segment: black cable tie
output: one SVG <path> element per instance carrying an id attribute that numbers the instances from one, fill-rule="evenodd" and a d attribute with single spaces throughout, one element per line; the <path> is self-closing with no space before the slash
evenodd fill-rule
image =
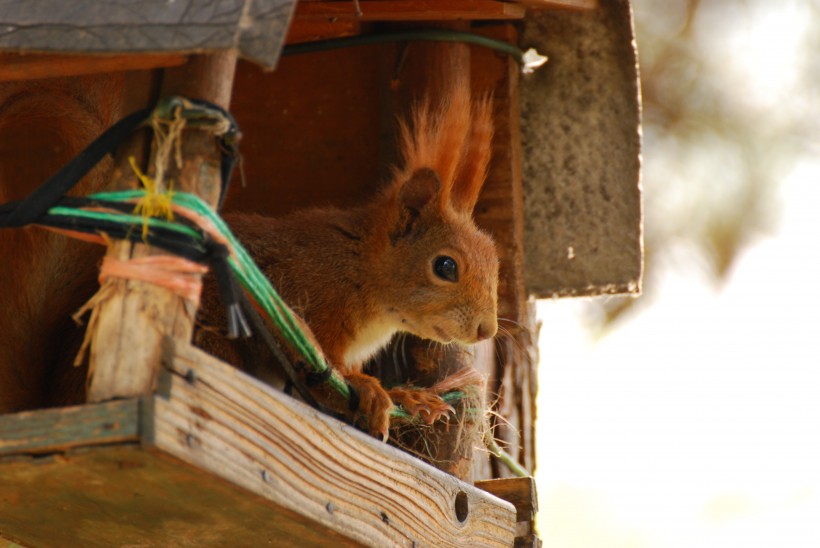
<path id="1" fill-rule="evenodd" d="M 228 130 L 219 137 L 218 141 L 220 153 L 220 169 L 221 185 L 220 194 L 216 210 L 220 210 L 227 194 L 234 167 L 239 156 L 238 149 L 238 145 L 241 135 L 238 125 L 234 117 L 230 112 L 216 104 L 202 99 L 187 98 L 188 103 L 201 109 L 215 111 L 219 113 L 228 123 Z M 168 98 L 169 103 L 173 103 L 174 98 Z"/>
<path id="2" fill-rule="evenodd" d="M 160 248 L 173 254 L 195 262 L 202 263 L 207 262 L 207 250 L 200 241 L 179 232 L 161 227 L 151 227 L 144 236 L 141 228 L 128 224 L 98 219 L 90 219 L 59 215 L 46 214 L 35 224 L 93 234 L 104 233 L 115 239 L 127 240 L 136 243 L 145 243 Z"/>
<path id="3" fill-rule="evenodd" d="M 107 154 L 111 152 L 150 115 L 152 109 L 143 109 L 126 116 L 109 128 L 44 183 L 19 203 L 8 215 L 0 216 L 0 227 L 21 227 L 35 222 L 57 203 L 64 194 L 73 187 Z"/>
<path id="4" fill-rule="evenodd" d="M 211 241 L 207 244 L 210 250 L 209 256 L 211 267 L 215 277 L 222 300 L 226 308 L 227 320 L 228 338 L 233 339 L 240 337 L 246 338 L 251 336 L 251 329 L 240 305 L 239 289 L 228 261 L 229 252 L 225 245 Z"/>
<path id="5" fill-rule="evenodd" d="M 352 385 L 347 381 L 348 390 L 349 388 L 350 397 L 348 405 L 351 412 L 355 412 L 358 411 L 360 403 L 360 397 L 358 393 Z"/>
<path id="6" fill-rule="evenodd" d="M 305 374 L 305 384 L 309 387 L 314 387 L 318 385 L 322 384 L 328 381 L 332 375 L 333 371 L 330 367 L 326 367 L 324 371 L 317 371 L 313 370 L 309 371 Z"/>

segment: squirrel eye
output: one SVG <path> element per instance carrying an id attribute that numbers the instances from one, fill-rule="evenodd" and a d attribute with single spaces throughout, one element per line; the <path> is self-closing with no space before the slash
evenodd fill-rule
<path id="1" fill-rule="evenodd" d="M 452 258 L 448 256 L 439 256 L 434 261 L 433 268 L 436 275 L 440 278 L 447 281 L 454 282 L 458 282 L 458 267 L 456 261 Z"/>

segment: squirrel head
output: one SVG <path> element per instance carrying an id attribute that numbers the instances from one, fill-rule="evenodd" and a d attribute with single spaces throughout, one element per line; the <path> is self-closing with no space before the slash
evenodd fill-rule
<path id="1" fill-rule="evenodd" d="M 497 303 L 498 261 L 496 249 L 490 236 L 478 229 L 471 218 L 478 192 L 460 192 L 458 187 L 443 185 L 435 171 L 429 168 L 419 168 L 407 176 L 398 175 L 384 197 L 388 203 L 380 205 L 390 212 L 382 228 L 382 241 L 375 261 L 379 266 L 384 301 L 389 315 L 400 325 L 400 329 L 424 338 L 444 343 L 458 342 L 464 344 L 471 344 L 494 336 L 497 330 Z"/>

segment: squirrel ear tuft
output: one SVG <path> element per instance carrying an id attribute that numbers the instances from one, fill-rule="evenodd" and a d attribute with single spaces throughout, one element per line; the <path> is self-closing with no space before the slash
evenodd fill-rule
<path id="1" fill-rule="evenodd" d="M 420 211 L 428 204 L 439 194 L 441 187 L 441 183 L 439 178 L 433 170 L 429 168 L 422 168 L 415 171 L 408 180 L 403 183 L 399 191 L 399 200 L 402 207 Z"/>
<path id="2" fill-rule="evenodd" d="M 455 210 L 467 213 L 472 213 L 488 174 L 488 169 L 492 153 L 493 125 L 491 96 L 487 95 L 474 102 L 471 109 L 471 125 L 469 134 L 463 145 L 461 161 L 455 177 L 451 193 L 451 204 Z"/>

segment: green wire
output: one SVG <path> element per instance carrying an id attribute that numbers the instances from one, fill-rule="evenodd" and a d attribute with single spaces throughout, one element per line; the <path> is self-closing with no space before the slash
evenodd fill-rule
<path id="1" fill-rule="evenodd" d="M 174 193 L 172 198 L 174 202 L 209 219 L 228 240 L 233 248 L 238 259 L 238 264 L 231 256 L 229 263 L 242 284 L 253 296 L 286 338 L 292 342 L 316 372 L 321 373 L 331 369 L 331 374 L 328 381 L 335 390 L 346 399 L 350 398 L 349 386 L 326 362 L 308 339 L 297 323 L 284 302 L 222 219 L 209 205 L 196 195 L 185 193 Z M 146 222 L 151 226 L 161 226 L 198 239 L 202 238 L 201 234 L 187 226 L 159 219 L 116 213 L 97 212 L 58 206 L 50 209 L 50 214 L 103 220 L 125 224 L 139 225 Z M 485 436 L 485 442 L 491 453 L 509 468 L 516 476 L 526 476 L 530 473 L 519 465 L 507 452 L 502 449 L 488 432 Z M 127 190 L 92 194 L 91 199 L 123 202 L 144 197 L 145 190 Z M 463 400 L 467 395 L 463 392 L 456 390 L 440 395 L 447 404 L 454 404 Z M 404 410 L 395 406 L 391 411 L 392 417 L 410 420 L 414 418 Z M 469 408 L 464 411 L 471 416 L 481 415 L 480 409 Z"/>
<path id="2" fill-rule="evenodd" d="M 197 231 L 187 226 L 157 218 L 132 215 L 121 213 L 114 213 L 91 211 L 60 206 L 56 206 L 49 209 L 49 214 L 68 217 L 85 218 L 95 220 L 101 220 L 115 223 L 141 225 L 145 223 L 149 226 L 163 228 L 183 234 L 187 236 L 199 239 L 201 236 Z"/>
<path id="3" fill-rule="evenodd" d="M 242 285 L 262 308 L 285 338 L 293 343 L 297 350 L 317 373 L 324 373 L 330 369 L 331 374 L 327 382 L 341 395 L 348 400 L 351 396 L 349 386 L 327 363 L 300 327 L 284 301 L 257 266 L 247 251 L 236 238 L 222 219 L 209 205 L 196 195 L 176 191 L 171 198 L 174 202 L 210 220 L 220 233 L 224 235 L 234 249 L 237 261 L 229 257 L 229 264 Z M 139 225 L 147 221 L 142 217 L 133 215 L 88 211 L 64 207 L 55 207 L 50 210 L 52 214 L 81 217 Z M 91 199 L 123 202 L 141 198 L 145 195 L 145 190 L 127 190 L 123 191 L 102 192 L 91 195 Z M 197 239 L 203 238 L 200 233 L 186 226 L 160 219 L 147 218 L 149 226 L 159 226 L 174 230 Z M 465 397 L 464 392 L 453 391 L 442 395 L 442 399 L 448 403 L 455 403 Z M 400 408 L 394 406 L 391 416 L 407 419 L 412 418 L 407 412 Z"/>
<path id="4" fill-rule="evenodd" d="M 197 196 L 185 193 L 174 193 L 173 201 L 210 220 L 227 239 L 235 250 L 239 263 L 235 262 L 233 258 L 229 259 L 232 268 L 245 288 L 249 291 L 287 337 L 295 343 L 298 349 L 307 359 L 317 372 L 324 372 L 328 366 L 298 326 L 282 299 L 259 270 L 246 250 L 234 236 L 221 218 L 203 201 Z M 144 190 L 128 190 L 124 191 L 105 192 L 94 194 L 89 198 L 110 201 L 127 201 L 144 196 Z M 349 390 L 343 380 L 337 378 L 341 394 L 349 398 Z M 122 215 L 118 217 L 137 222 L 143 222 L 141 217 Z M 148 219 L 163 226 L 167 225 L 177 226 L 160 220 Z M 196 239 L 201 237 L 198 233 L 184 226 Z M 331 384 L 338 384 L 331 379 Z"/>
<path id="5" fill-rule="evenodd" d="M 290 55 L 316 52 L 346 47 L 370 45 L 400 41 L 439 41 L 462 42 L 483 46 L 510 55 L 520 64 L 525 64 L 523 51 L 519 48 L 506 42 L 467 32 L 444 29 L 423 29 L 386 33 L 363 35 L 310 42 L 285 46 L 282 51 L 282 55 Z"/>

